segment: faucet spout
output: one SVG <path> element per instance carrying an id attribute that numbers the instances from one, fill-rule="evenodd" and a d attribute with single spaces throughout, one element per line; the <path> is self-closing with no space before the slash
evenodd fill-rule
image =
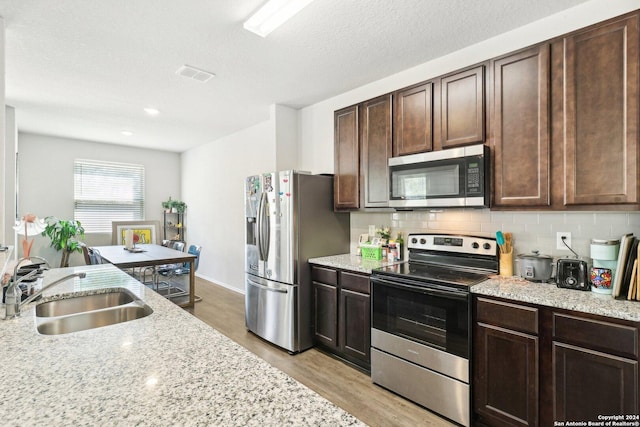
<path id="1" fill-rule="evenodd" d="M 21 302 L 18 300 L 10 304 L 7 300 L 5 306 L 6 311 L 5 315 L 5 319 L 9 319 L 14 318 L 20 315 L 20 311 L 23 306 L 31 302 L 41 295 L 44 291 L 70 279 L 77 277 L 81 279 L 87 277 L 85 272 L 76 273 L 70 274 L 54 281 L 42 287 L 43 288 L 31 295 L 25 300 Z M 10 286 L 17 287 L 19 282 L 31 276 L 32 272 L 18 280 Z M 7 291 L 7 296 L 9 293 L 9 288 Z M 35 270 L 32 274 L 36 274 Z"/>

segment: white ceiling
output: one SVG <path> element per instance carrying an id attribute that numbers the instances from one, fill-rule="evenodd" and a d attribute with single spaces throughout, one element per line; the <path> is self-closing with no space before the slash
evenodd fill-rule
<path id="1" fill-rule="evenodd" d="M 6 103 L 16 107 L 19 129 L 23 131 L 181 152 L 268 119 L 269 105 L 276 103 L 301 108 L 587 1 L 582 0 L 316 0 L 265 39 L 243 29 L 242 24 L 265 0 L 0 0 L 0 14 L 6 21 Z M 217 74 L 206 84 L 175 75 L 176 69 L 186 64 Z M 142 108 L 151 106 L 161 110 L 160 116 L 148 117 Z M 125 128 L 135 133 L 128 137 L 119 133 Z"/>

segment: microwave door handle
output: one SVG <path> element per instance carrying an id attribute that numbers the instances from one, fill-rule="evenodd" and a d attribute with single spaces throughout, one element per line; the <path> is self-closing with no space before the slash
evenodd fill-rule
<path id="1" fill-rule="evenodd" d="M 467 301 L 469 297 L 467 293 L 460 292 L 453 290 L 449 290 L 424 286 L 418 286 L 405 283 L 399 283 L 383 279 L 377 277 L 371 279 L 372 282 L 381 284 L 399 289 L 405 289 L 419 292 L 423 294 L 438 297 Z"/>

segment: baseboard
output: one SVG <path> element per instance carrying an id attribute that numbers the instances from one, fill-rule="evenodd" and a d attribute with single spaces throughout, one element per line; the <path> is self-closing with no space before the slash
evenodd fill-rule
<path id="1" fill-rule="evenodd" d="M 222 287 L 240 294 L 244 295 L 245 293 L 244 289 L 240 289 L 236 287 L 214 279 L 198 273 L 196 271 L 195 276 L 211 283 Z"/>

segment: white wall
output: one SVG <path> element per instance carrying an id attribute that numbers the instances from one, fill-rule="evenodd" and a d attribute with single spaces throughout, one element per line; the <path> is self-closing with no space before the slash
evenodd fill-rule
<path id="1" fill-rule="evenodd" d="M 5 142 L 5 108 L 4 110 L 5 102 L 5 32 L 4 19 L 0 16 L 0 164 L 2 167 L 0 186 L 0 199 L 4 204 L 8 195 L 8 183 L 6 182 L 7 168 L 8 159 L 6 154 L 7 148 Z M 5 244 L 6 240 L 8 236 L 6 231 L 7 227 L 7 217 L 6 208 L 3 207 L 0 211 L 0 244 Z"/>
<path id="2" fill-rule="evenodd" d="M 226 137 L 188 151 L 182 154 L 182 188 L 183 200 L 188 204 L 186 225 L 188 241 L 203 246 L 197 275 L 221 285 L 240 292 L 244 291 L 244 232 L 245 228 L 244 211 L 244 182 L 246 177 L 276 169 L 276 151 L 274 125 L 275 118 L 271 116 L 269 120 Z"/>
<path id="3" fill-rule="evenodd" d="M 74 219 L 74 200 L 73 165 L 74 159 L 92 159 L 106 161 L 141 164 L 145 165 L 145 220 L 162 220 L 162 211 L 161 202 L 171 196 L 175 199 L 181 198 L 180 154 L 170 152 L 137 148 L 27 133 L 19 133 L 18 140 L 19 163 L 18 170 L 19 214 L 33 213 L 40 217 L 55 216 L 61 219 Z M 37 236 L 31 254 L 43 256 L 55 266 L 59 264 L 60 254 L 48 247 L 50 242 L 47 237 Z M 87 234 L 85 240 L 89 246 L 111 244 L 111 233 Z M 71 265 L 84 264 L 81 254 L 73 254 Z"/>
<path id="4" fill-rule="evenodd" d="M 4 170 L 4 178 L 3 182 L 4 188 L 4 204 L 1 211 L 4 216 L 4 238 L 0 239 L 0 243 L 10 242 L 6 244 L 12 244 L 15 237 L 15 232 L 13 228 L 15 218 L 16 206 L 16 166 L 17 140 L 16 113 L 15 108 L 7 106 L 5 109 L 5 124 L 4 157 L 3 164 L 5 165 Z M 14 250 L 14 256 L 17 254 Z"/>

